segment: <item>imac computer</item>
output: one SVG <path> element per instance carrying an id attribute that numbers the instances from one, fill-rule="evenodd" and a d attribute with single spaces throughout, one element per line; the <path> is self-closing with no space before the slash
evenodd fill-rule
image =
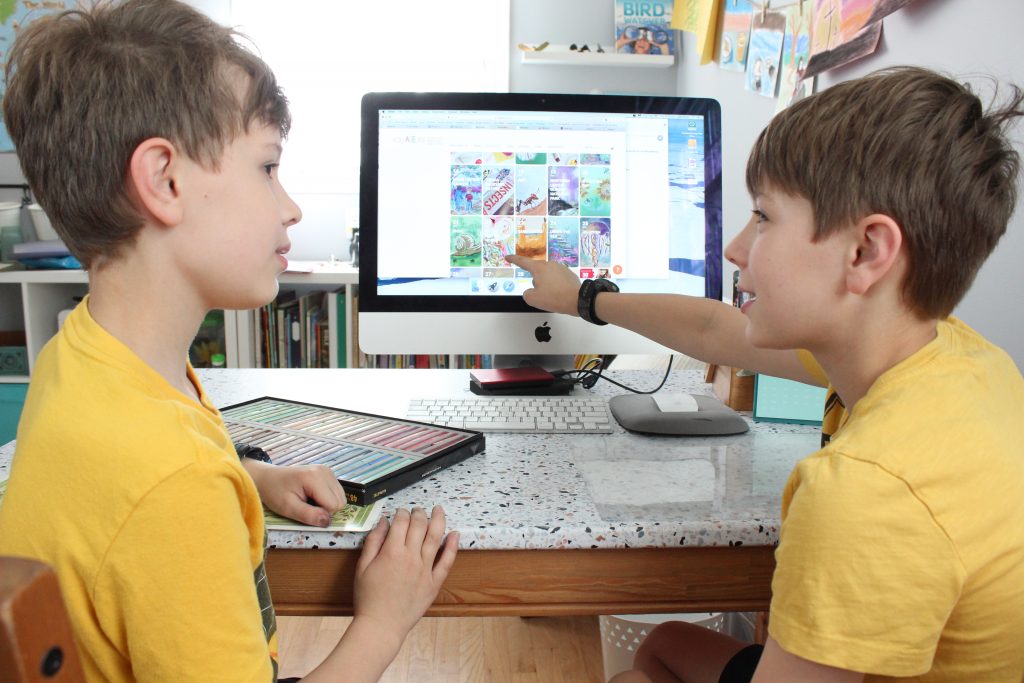
<path id="1" fill-rule="evenodd" d="M 509 253 L 562 262 L 582 278 L 611 278 L 623 292 L 676 293 L 721 299 L 722 205 L 721 120 L 718 102 L 705 98 L 495 93 L 368 93 L 362 100 L 360 207 L 359 346 L 369 354 L 495 354 L 519 356 L 586 354 L 667 354 L 671 351 L 635 333 L 611 325 L 598 327 L 573 316 L 541 312 L 525 304 L 522 293 L 531 286 L 531 276 L 504 261 Z"/>

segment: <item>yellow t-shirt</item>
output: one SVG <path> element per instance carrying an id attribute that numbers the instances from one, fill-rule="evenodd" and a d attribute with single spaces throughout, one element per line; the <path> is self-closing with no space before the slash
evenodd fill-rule
<path id="1" fill-rule="evenodd" d="M 869 674 L 865 681 L 887 681 L 897 677 L 926 682 L 1021 683 L 1024 671 L 1024 380 L 1011 359 L 959 320 L 940 321 L 936 339 L 882 375 L 852 409 L 848 418 L 826 447 L 797 464 L 785 488 L 769 632 L 784 650 L 813 661 Z"/>
<path id="2" fill-rule="evenodd" d="M 85 300 L 68 318 L 60 333 L 44 347 L 35 368 L 20 424 L 7 493 L 0 508 L 0 554 L 37 558 L 55 567 L 88 679 L 118 681 L 274 681 L 277 639 L 263 567 L 265 535 L 261 502 L 251 479 L 240 465 L 220 416 L 200 388 L 202 406 L 182 394 L 92 319 Z M 190 366 L 190 379 L 199 386 Z"/>

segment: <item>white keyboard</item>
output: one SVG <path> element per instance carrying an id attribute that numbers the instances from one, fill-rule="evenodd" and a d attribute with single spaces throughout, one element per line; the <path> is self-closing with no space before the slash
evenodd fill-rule
<path id="1" fill-rule="evenodd" d="M 410 401 L 407 413 L 407 419 L 485 432 L 545 433 L 614 433 L 613 421 L 606 400 L 596 398 L 542 397 L 474 397 L 451 399 L 414 399 Z"/>

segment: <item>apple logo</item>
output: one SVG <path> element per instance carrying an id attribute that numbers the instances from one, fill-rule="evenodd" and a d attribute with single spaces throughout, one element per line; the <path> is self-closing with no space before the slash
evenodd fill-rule
<path id="1" fill-rule="evenodd" d="M 535 328 L 534 334 L 538 342 L 546 343 L 551 341 L 551 328 L 547 324 L 546 320 L 542 325 Z"/>

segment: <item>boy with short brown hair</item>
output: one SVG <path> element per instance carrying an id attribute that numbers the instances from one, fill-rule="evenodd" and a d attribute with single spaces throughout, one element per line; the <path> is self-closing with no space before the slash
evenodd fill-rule
<path id="1" fill-rule="evenodd" d="M 792 105 L 765 127 L 748 160 L 747 183 L 755 205 L 752 218 L 725 251 L 740 271 L 739 288 L 750 297 L 740 311 L 724 303 L 678 296 L 599 293 L 595 308 L 598 319 L 622 325 L 700 359 L 829 387 L 822 450 L 799 462 L 785 487 L 767 645 L 763 650 L 701 628 L 679 623 L 663 624 L 648 637 L 634 661 L 638 671 L 621 674 L 615 681 L 758 681 L 966 681 L 1018 683 L 1024 674 L 1024 511 L 1019 494 L 1024 488 L 1024 379 L 1008 355 L 950 315 L 1004 231 L 1016 203 L 1019 159 L 1003 131 L 1022 111 L 1022 94 L 1016 87 L 1004 107 L 985 114 L 979 99 L 961 84 L 924 68 L 898 68 L 840 84 Z M 535 288 L 524 293 L 529 304 L 574 315 L 580 283 L 566 268 L 511 256 L 510 261 L 534 273 Z"/>
<path id="2" fill-rule="evenodd" d="M 39 559 L 55 567 L 89 680 L 218 681 L 274 681 L 277 673 L 276 626 L 264 569 L 265 535 L 262 506 L 309 524 L 326 525 L 331 513 L 344 506 L 343 492 L 329 469 L 320 466 L 279 468 L 246 457 L 240 462 L 218 411 L 209 401 L 186 358 L 190 342 L 208 310 L 256 308 L 275 297 L 289 247 L 287 231 L 302 214 L 278 182 L 277 169 L 290 121 L 287 103 L 267 65 L 236 42 L 236 34 L 175 0 L 130 0 L 41 18 L 22 29 L 9 55 L 4 115 L 26 177 L 63 240 L 89 272 L 90 292 L 38 357 L 21 421 L 8 490 L 0 510 L 0 553 Z M 306 680 L 377 681 L 436 594 L 455 559 L 457 534 L 444 539 L 445 515 L 438 507 L 429 519 L 423 510 L 399 511 L 368 534 L 356 571 L 355 617 L 335 650 Z"/>

